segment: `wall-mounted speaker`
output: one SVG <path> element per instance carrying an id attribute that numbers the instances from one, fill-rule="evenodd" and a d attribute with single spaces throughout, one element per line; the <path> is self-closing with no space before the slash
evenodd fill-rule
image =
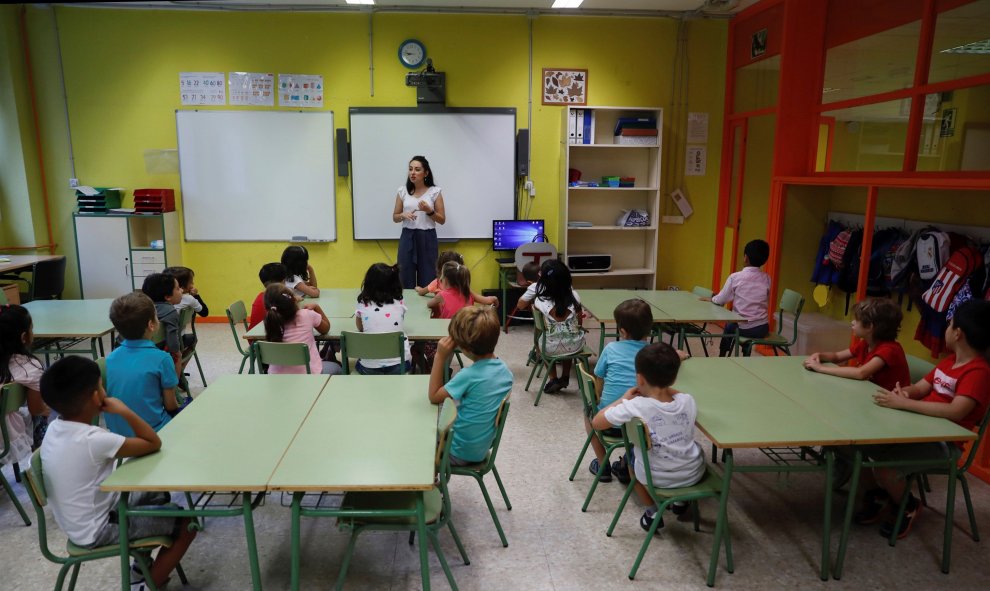
<path id="1" fill-rule="evenodd" d="M 521 129 L 517 131 L 516 144 L 516 174 L 521 177 L 528 176 L 529 172 L 529 129 Z"/>
<path id="2" fill-rule="evenodd" d="M 340 128 L 336 130 L 336 144 L 337 166 L 337 172 L 338 176 L 345 177 L 349 176 L 350 149 L 347 137 L 347 130 Z"/>

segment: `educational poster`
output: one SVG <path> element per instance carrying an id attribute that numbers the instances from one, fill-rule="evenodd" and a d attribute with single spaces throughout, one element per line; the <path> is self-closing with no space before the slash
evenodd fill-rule
<path id="1" fill-rule="evenodd" d="M 228 81 L 231 105 L 248 106 L 262 106 L 273 107 L 275 91 L 274 84 L 274 73 L 229 72 Z"/>
<path id="2" fill-rule="evenodd" d="M 179 72 L 181 105 L 186 106 L 222 106 L 226 104 L 225 74 L 221 72 Z"/>
<path id="3" fill-rule="evenodd" d="M 686 163 L 685 176 L 703 176 L 706 174 L 707 160 L 707 148 L 703 146 L 687 146 L 686 151 Z"/>
<path id="4" fill-rule="evenodd" d="M 688 112 L 688 119 L 687 134 L 686 143 L 698 143 L 703 144 L 708 142 L 709 124 L 709 117 L 708 113 L 702 112 Z"/>
<path id="5" fill-rule="evenodd" d="M 323 108 L 323 98 L 324 84 L 322 75 L 279 74 L 278 81 L 279 106 L 286 107 L 296 107 Z"/>

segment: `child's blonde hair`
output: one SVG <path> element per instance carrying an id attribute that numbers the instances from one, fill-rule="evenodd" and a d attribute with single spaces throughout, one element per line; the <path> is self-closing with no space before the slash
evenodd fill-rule
<path id="1" fill-rule="evenodd" d="M 901 309 L 893 301 L 883 298 L 865 299 L 855 304 L 852 311 L 855 319 L 865 326 L 869 327 L 873 332 L 873 340 L 878 341 L 894 341 L 897 337 L 903 316 Z"/>
<path id="2" fill-rule="evenodd" d="M 441 269 L 440 277 L 447 283 L 448 287 L 458 290 L 466 300 L 470 300 L 471 295 L 470 282 L 471 281 L 470 270 L 464 265 L 451 261 L 444 264 Z"/>
<path id="3" fill-rule="evenodd" d="M 480 356 L 493 353 L 499 337 L 500 325 L 498 317 L 494 309 L 488 306 L 468 306 L 458 311 L 451 319 L 448 330 L 450 336 L 459 348 L 469 351 L 475 355 Z"/>

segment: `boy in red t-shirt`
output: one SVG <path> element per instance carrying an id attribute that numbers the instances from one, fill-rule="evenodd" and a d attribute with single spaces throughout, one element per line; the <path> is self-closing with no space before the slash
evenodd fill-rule
<path id="1" fill-rule="evenodd" d="M 870 381 L 885 389 L 892 390 L 901 385 L 910 384 L 910 373 L 903 348 L 896 340 L 903 315 L 900 308 L 889 299 L 869 299 L 857 303 L 853 309 L 852 333 L 857 339 L 849 349 L 837 352 L 811 354 L 803 365 L 809 370 L 845 378 Z M 854 359 L 855 364 L 845 367 L 823 364 L 828 363 L 843 363 Z"/>
<path id="2" fill-rule="evenodd" d="M 958 307 L 945 332 L 946 345 L 951 354 L 940 362 L 925 378 L 908 387 L 896 387 L 892 390 L 881 389 L 874 396 L 875 403 L 883 407 L 901 409 L 926 415 L 946 418 L 968 429 L 973 429 L 983 420 L 990 402 L 990 368 L 986 356 L 990 350 L 990 301 L 970 300 Z M 857 514 L 858 523 L 876 522 L 888 501 L 896 506 L 906 492 L 909 496 L 905 517 L 898 535 L 899 539 L 906 536 L 920 508 L 920 503 L 905 488 L 905 480 L 896 469 L 877 469 L 875 476 L 879 488 L 866 491 L 864 510 Z M 946 442 L 864 446 L 863 451 L 866 456 L 878 460 L 945 458 L 949 456 Z M 888 538 L 893 530 L 893 522 L 881 526 L 881 534 Z"/>
<path id="3" fill-rule="evenodd" d="M 281 263 L 273 262 L 263 265 L 259 272 L 259 277 L 266 290 L 269 285 L 276 283 L 285 283 L 288 277 L 288 272 L 286 267 Z M 265 308 L 263 300 L 265 290 L 263 289 L 255 299 L 252 305 L 249 318 L 249 329 L 263 322 L 268 310 Z"/>

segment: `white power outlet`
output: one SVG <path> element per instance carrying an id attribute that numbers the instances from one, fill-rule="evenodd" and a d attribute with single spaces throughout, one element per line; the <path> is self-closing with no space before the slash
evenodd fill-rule
<path id="1" fill-rule="evenodd" d="M 528 192 L 530 197 L 535 197 L 536 193 L 535 186 L 532 180 L 527 180 L 525 184 L 525 188 Z"/>
<path id="2" fill-rule="evenodd" d="M 70 188 L 76 188 L 80 185 L 78 178 L 70 178 L 69 180 L 69 184 Z"/>

